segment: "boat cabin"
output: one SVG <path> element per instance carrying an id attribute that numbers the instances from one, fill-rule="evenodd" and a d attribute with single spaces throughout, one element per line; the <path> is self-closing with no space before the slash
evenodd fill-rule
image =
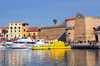
<path id="1" fill-rule="evenodd" d="M 31 41 L 32 41 L 30 37 L 21 37 L 23 38 L 16 40 L 19 41 L 28 41 L 26 40 Z"/>
<path id="2" fill-rule="evenodd" d="M 33 46 L 46 46 L 50 45 L 50 41 L 49 40 L 39 39 L 35 39 L 35 45 Z"/>
<path id="3" fill-rule="evenodd" d="M 65 46 L 64 42 L 60 41 L 50 41 L 50 45 L 51 47 L 54 46 Z"/>

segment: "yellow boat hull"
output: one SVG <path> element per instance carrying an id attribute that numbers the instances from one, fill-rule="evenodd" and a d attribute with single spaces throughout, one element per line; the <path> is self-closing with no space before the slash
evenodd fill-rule
<path id="1" fill-rule="evenodd" d="M 34 50 L 35 49 L 36 50 L 45 49 L 45 50 L 49 48 L 47 47 L 35 47 L 31 48 Z"/>
<path id="2" fill-rule="evenodd" d="M 71 46 L 65 46 L 63 47 L 50 47 L 50 49 L 71 49 Z"/>
<path id="3" fill-rule="evenodd" d="M 51 47 L 35 47 L 31 48 L 34 50 L 35 49 L 40 50 L 43 49 L 41 50 L 48 49 L 71 49 L 71 46 L 66 46 L 62 47 L 64 46 L 60 47 L 56 47 L 55 46 Z"/>

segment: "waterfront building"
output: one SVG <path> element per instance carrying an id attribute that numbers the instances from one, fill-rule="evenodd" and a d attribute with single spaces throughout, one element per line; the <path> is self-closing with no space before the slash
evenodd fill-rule
<path id="1" fill-rule="evenodd" d="M 66 35 L 65 33 L 66 37 L 66 41 L 70 40 L 73 41 L 89 41 L 87 40 L 92 41 L 100 41 L 100 36 L 98 32 L 100 29 L 99 30 L 100 24 L 100 17 L 84 17 L 82 14 L 78 13 L 75 18 L 67 18 L 65 19 L 66 27 L 65 26 L 66 30 Z"/>
<path id="2" fill-rule="evenodd" d="M 83 42 L 87 41 L 85 42 L 90 41 L 100 41 L 100 17 L 86 17 L 79 13 L 75 16 L 77 17 L 66 18 L 65 21 L 65 25 L 54 26 L 46 27 L 41 27 L 40 36 L 40 38 L 45 39 L 54 40 L 55 39 L 67 42 L 70 41 L 74 41 L 72 42 L 79 41 L 85 41 Z"/>
<path id="3" fill-rule="evenodd" d="M 30 39 L 37 39 L 38 37 L 38 30 L 40 30 L 36 27 L 29 27 L 27 31 L 27 36 L 30 37 L 32 38 Z"/>
<path id="4" fill-rule="evenodd" d="M 9 39 L 13 39 L 22 38 L 22 37 L 27 35 L 25 35 L 26 33 L 26 28 L 27 30 L 28 24 L 29 23 L 23 22 L 10 22 L 9 25 Z M 24 29 L 25 31 L 25 32 L 23 31 Z"/>
<path id="5" fill-rule="evenodd" d="M 22 37 L 27 37 L 28 34 L 27 31 L 29 27 L 29 24 L 25 22 L 23 23 L 22 24 Z"/>
<path id="6" fill-rule="evenodd" d="M 9 31 L 9 27 L 1 27 L 0 30 L 0 39 L 3 40 L 4 39 L 8 39 Z"/>

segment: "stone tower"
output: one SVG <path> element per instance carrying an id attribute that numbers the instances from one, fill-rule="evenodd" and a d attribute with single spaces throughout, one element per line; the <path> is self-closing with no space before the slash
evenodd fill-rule
<path id="1" fill-rule="evenodd" d="M 66 28 L 65 32 L 67 32 L 65 34 L 66 38 L 66 42 L 70 41 L 68 40 L 73 41 L 74 39 L 74 30 L 75 18 L 73 17 L 69 18 L 66 18 L 65 21 L 65 30 Z"/>
<path id="2" fill-rule="evenodd" d="M 75 35 L 74 39 L 77 40 L 86 40 L 85 27 L 85 19 L 83 15 L 79 13 L 76 15 L 75 24 Z"/>
<path id="3" fill-rule="evenodd" d="M 75 35 L 74 39 L 77 40 L 84 41 L 82 40 L 86 41 L 91 40 L 95 40 L 93 33 L 94 33 L 93 29 L 93 25 L 91 17 L 85 17 L 80 13 L 79 12 L 76 16 L 75 23 Z"/>

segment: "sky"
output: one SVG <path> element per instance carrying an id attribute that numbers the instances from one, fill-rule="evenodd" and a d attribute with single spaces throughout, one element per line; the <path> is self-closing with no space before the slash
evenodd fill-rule
<path id="1" fill-rule="evenodd" d="M 83 14 L 85 16 L 100 17 L 100 0 L 0 0 L 0 27 L 9 27 L 9 23 L 12 22 L 25 22 L 29 23 L 29 27 L 35 27 L 50 26 L 54 26 L 53 20 L 56 19 L 57 19 L 57 24 L 55 25 L 59 25 L 67 18 L 72 17 L 76 17 L 76 14 L 79 13 Z"/>

